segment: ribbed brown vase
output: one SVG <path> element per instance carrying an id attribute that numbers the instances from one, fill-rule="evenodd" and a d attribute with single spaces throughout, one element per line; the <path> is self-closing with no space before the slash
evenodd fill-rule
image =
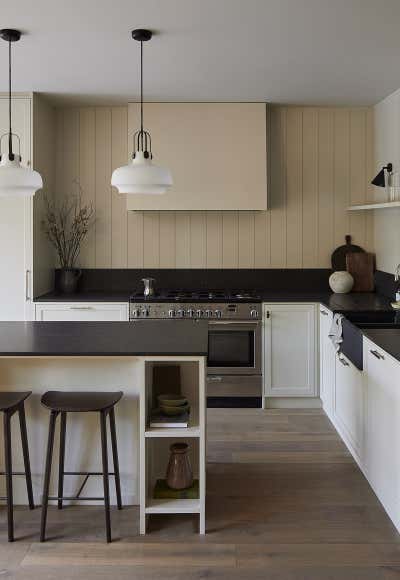
<path id="1" fill-rule="evenodd" d="M 171 489 L 182 490 L 191 486 L 193 482 L 193 474 L 189 456 L 188 453 L 189 446 L 185 443 L 175 443 L 170 446 L 171 453 L 167 470 L 166 478 L 167 484 Z"/>

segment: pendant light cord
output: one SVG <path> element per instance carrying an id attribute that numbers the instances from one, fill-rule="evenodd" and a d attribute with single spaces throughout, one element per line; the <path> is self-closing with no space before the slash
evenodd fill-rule
<path id="1" fill-rule="evenodd" d="M 11 80 L 12 82 L 11 75 L 11 41 L 9 41 L 9 159 L 11 160 L 13 159 L 12 146 L 12 120 L 11 107 Z"/>
<path id="2" fill-rule="evenodd" d="M 141 142 L 142 152 L 143 150 L 143 41 L 141 41 L 140 44 L 140 97 L 141 101 L 140 105 L 141 123 L 141 130 L 140 128 L 141 136 Z"/>

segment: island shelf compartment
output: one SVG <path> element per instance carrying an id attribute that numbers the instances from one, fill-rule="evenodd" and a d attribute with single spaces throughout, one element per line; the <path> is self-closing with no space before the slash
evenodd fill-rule
<path id="1" fill-rule="evenodd" d="M 189 356 L 180 357 L 146 357 L 144 372 L 144 380 L 145 388 L 142 392 L 140 404 L 140 533 L 145 535 L 148 516 L 152 514 L 199 514 L 199 530 L 200 534 L 205 534 L 205 479 L 206 475 L 205 464 L 206 403 L 205 382 L 205 357 Z M 185 428 L 150 428 L 150 415 L 156 401 L 158 392 L 153 383 L 153 372 L 154 366 L 164 366 L 179 365 L 181 378 L 181 394 L 187 398 L 191 407 L 189 426 Z M 194 478 L 199 480 L 199 497 L 195 499 L 157 499 L 153 497 L 154 489 L 157 479 L 164 479 L 170 455 L 170 445 L 177 441 L 189 443 L 189 452 Z"/>

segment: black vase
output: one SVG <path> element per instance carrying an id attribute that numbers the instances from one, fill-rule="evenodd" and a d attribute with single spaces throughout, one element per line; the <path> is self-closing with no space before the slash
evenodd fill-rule
<path id="1" fill-rule="evenodd" d="M 60 291 L 68 294 L 75 293 L 77 289 L 78 281 L 82 273 L 80 269 L 74 268 L 64 268 L 60 271 L 58 283 Z"/>

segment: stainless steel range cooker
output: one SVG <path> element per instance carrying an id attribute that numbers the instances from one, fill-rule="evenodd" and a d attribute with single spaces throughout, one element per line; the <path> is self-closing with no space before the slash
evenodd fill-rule
<path id="1" fill-rule="evenodd" d="M 181 319 L 207 319 L 208 323 L 207 395 L 209 406 L 260 406 L 262 393 L 262 371 L 261 304 L 255 295 L 247 292 L 227 292 L 219 291 L 195 292 L 175 291 L 161 293 L 148 299 L 134 295 L 130 302 L 130 321 L 144 323 L 149 319 L 174 320 L 178 324 Z"/>

